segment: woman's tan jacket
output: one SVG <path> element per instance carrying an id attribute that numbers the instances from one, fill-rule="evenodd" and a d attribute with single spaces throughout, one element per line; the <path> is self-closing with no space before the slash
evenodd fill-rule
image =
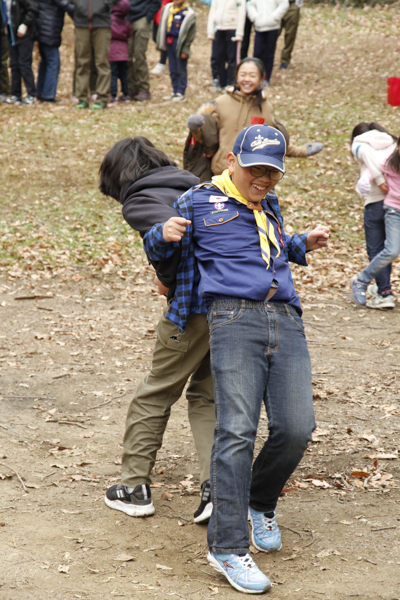
<path id="1" fill-rule="evenodd" d="M 307 153 L 307 149 L 305 145 L 300 147 L 293 146 L 289 144 L 289 135 L 283 126 L 275 120 L 271 103 L 267 100 L 266 93 L 263 89 L 263 100 L 260 106 L 253 107 L 255 97 L 252 95 L 247 96 L 231 86 L 227 88 L 226 93 L 220 96 L 216 99 L 212 115 L 217 123 L 219 135 L 219 147 L 212 159 L 211 167 L 214 174 L 219 175 L 226 169 L 227 165 L 226 158 L 228 154 L 232 150 L 236 137 L 242 129 L 251 125 L 251 117 L 259 117 L 264 119 L 265 124 L 280 129 L 285 136 L 287 144 L 286 156 L 306 157 Z"/>

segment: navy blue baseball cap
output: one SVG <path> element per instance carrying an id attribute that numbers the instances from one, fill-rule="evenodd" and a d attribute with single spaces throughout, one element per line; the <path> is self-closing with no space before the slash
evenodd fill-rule
<path id="1" fill-rule="evenodd" d="M 286 149 L 286 142 L 284 137 L 280 131 L 270 126 L 257 124 L 249 126 L 241 131 L 235 141 L 232 151 L 236 156 L 238 162 L 241 167 L 262 166 L 269 166 L 285 173 L 284 165 Z"/>

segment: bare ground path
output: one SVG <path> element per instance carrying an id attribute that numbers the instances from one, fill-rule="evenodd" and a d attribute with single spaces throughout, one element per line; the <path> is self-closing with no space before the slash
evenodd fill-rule
<path id="1" fill-rule="evenodd" d="M 2 555 L 0 597 L 20 599 L 127 598 L 210 598 L 214 594 L 229 599 L 238 596 L 206 563 L 205 528 L 192 524 L 192 515 L 199 502 L 198 466 L 183 399 L 176 405 L 154 473 L 152 490 L 157 514 L 149 519 L 133 519 L 105 507 L 103 500 L 104 490 L 119 479 L 124 417 L 137 382 L 149 365 L 156 323 L 164 303 L 151 292 L 151 272 L 147 272 L 140 285 L 126 286 L 111 280 L 88 287 L 79 285 L 17 285 L 2 281 L 0 301 L 4 326 L 0 340 L 1 371 L 0 468 L 1 475 L 0 532 Z M 398 598 L 400 589 L 399 502 L 399 441 L 400 419 L 398 382 L 400 349 L 398 311 L 378 313 L 357 310 L 341 293 L 334 300 L 328 290 L 315 304 L 305 302 L 305 320 L 312 359 L 315 406 L 318 425 L 314 440 L 279 503 L 278 513 L 283 532 L 283 551 L 269 556 L 258 553 L 256 559 L 275 584 L 271 594 L 277 598 Z M 267 433 L 267 422 L 262 415 L 258 444 Z M 22 478 L 27 494 L 11 468 Z"/>

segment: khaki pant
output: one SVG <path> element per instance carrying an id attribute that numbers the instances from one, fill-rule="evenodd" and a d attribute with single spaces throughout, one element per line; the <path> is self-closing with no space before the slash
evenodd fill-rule
<path id="1" fill-rule="evenodd" d="M 95 65 L 97 70 L 97 78 L 96 85 L 97 101 L 107 104 L 109 97 L 110 90 L 111 74 L 109 62 L 109 54 L 111 35 L 111 30 L 107 28 L 96 28 L 92 30 L 84 28 L 75 28 L 75 44 L 76 66 L 75 93 L 80 101 L 88 101 L 89 85 L 91 72 L 92 52 L 93 47 Z"/>
<path id="2" fill-rule="evenodd" d="M 129 92 L 131 96 L 135 96 L 140 92 L 150 93 L 149 76 L 149 72 L 146 55 L 148 43 L 151 35 L 152 27 L 152 22 L 148 23 L 146 16 L 132 23 L 132 35 L 129 39 L 128 45 L 129 53 L 129 69 L 128 73 L 129 81 Z"/>
<path id="3" fill-rule="evenodd" d="M 212 379 L 210 368 L 209 333 L 206 314 L 190 314 L 184 334 L 166 318 L 162 317 L 157 326 L 157 338 L 153 355 L 151 370 L 140 383 L 128 411 L 125 429 L 121 484 L 131 488 L 141 483 L 150 483 L 150 474 L 155 462 L 157 453 L 162 444 L 163 436 L 170 414 L 172 405 L 181 397 L 185 384 L 191 378 L 186 394 L 188 402 L 188 415 L 200 463 L 200 479 L 201 483 L 210 478 L 210 459 L 214 436 L 215 414 Z"/>
<path id="4" fill-rule="evenodd" d="M 10 94 L 10 83 L 8 67 L 9 52 L 8 47 L 7 37 L 1 32 L 2 41 L 2 45 L 0 73 L 0 93 L 8 95 Z"/>
<path id="5" fill-rule="evenodd" d="M 295 41 L 298 27 L 300 19 L 300 8 L 296 6 L 295 2 L 289 4 L 289 8 L 282 19 L 281 24 L 281 31 L 285 28 L 285 34 L 284 47 L 282 51 L 281 58 L 281 63 L 289 64 Z"/>

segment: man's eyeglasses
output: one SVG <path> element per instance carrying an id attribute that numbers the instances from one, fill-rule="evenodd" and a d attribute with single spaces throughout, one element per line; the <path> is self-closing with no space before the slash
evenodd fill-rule
<path id="1" fill-rule="evenodd" d="M 271 181 L 278 182 L 283 178 L 284 175 L 285 174 L 277 170 L 261 166 L 251 166 L 250 169 L 250 174 L 254 177 L 262 177 L 267 175 Z"/>

